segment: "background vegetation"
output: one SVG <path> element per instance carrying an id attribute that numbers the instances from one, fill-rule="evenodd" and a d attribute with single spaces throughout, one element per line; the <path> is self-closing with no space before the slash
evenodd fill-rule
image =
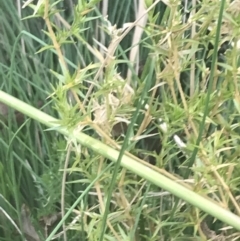
<path id="1" fill-rule="evenodd" d="M 231 227 L 231 216 L 224 222 L 214 217 L 152 183 L 137 175 L 132 166 L 131 171 L 120 166 L 120 158 L 113 164 L 109 158 L 78 142 L 74 135 L 80 131 L 120 151 L 120 156 L 125 151 L 127 155 L 144 164 L 147 176 L 149 168 L 155 170 L 207 199 L 211 199 L 213 203 L 239 216 L 239 112 L 239 46 L 240 2 L 206 0 L 198 1 L 136 1 L 132 0 L 50 1 L 6 1 L 0 0 L 0 57 L 0 88 L 5 92 L 59 119 L 58 124 L 69 132 L 68 136 L 60 135 L 57 127 L 49 129 L 0 102 L 1 131 L 0 140 L 0 240 L 8 240 L 88 240 L 239 240 L 239 229 Z"/>

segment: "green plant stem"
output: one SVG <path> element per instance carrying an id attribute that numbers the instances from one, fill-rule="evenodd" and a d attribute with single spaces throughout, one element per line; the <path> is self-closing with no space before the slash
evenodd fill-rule
<path id="1" fill-rule="evenodd" d="M 127 132 L 118 157 L 116 161 L 115 167 L 113 172 L 112 177 L 111 183 L 109 188 L 107 201 L 105 207 L 105 211 L 103 216 L 102 225 L 103 225 L 102 232 L 100 237 L 100 241 L 103 241 L 104 239 L 104 235 L 106 227 L 107 218 L 108 216 L 111 198 L 114 187 L 117 177 L 118 170 L 121 164 L 121 160 L 123 156 L 125 151 L 127 150 L 130 138 L 130 134 L 132 130 L 140 110 L 142 104 L 144 99 L 145 94 L 146 94 L 149 89 L 149 86 L 150 80 L 148 81 L 147 82 L 148 78 L 145 82 L 143 91 L 142 92 L 141 96 L 138 102 L 137 107 L 134 114 L 133 115 L 131 122 L 127 130 Z M 150 79 L 152 76 L 151 74 Z"/>
<path id="2" fill-rule="evenodd" d="M 168 178 L 125 155 L 123 155 L 121 162 L 121 166 L 131 171 L 152 183 L 160 187 L 178 197 L 209 214 L 240 231 L 240 217 L 221 207 L 215 203 L 208 199 L 190 190 L 178 183 Z M 66 128 L 62 127 L 58 124 L 59 120 L 50 116 L 43 112 L 35 108 L 0 90 L 0 101 L 19 111 L 28 116 L 45 125 L 53 130 L 57 131 L 62 134 L 66 136 L 74 137 L 79 143 L 86 147 L 91 149 L 101 155 L 114 162 L 116 162 L 119 156 L 119 152 L 95 139 L 83 133 L 74 134 L 69 132 Z"/>
<path id="3" fill-rule="evenodd" d="M 222 0 L 221 3 L 216 33 L 215 42 L 212 60 L 211 66 L 211 70 L 210 75 L 208 88 L 206 98 L 205 104 L 205 108 L 203 116 L 199 130 L 199 132 L 195 147 L 194 149 L 188 165 L 190 168 L 187 168 L 187 169 L 183 177 L 185 180 L 189 176 L 191 169 L 189 169 L 192 167 L 197 155 L 199 149 L 199 145 L 201 141 L 203 133 L 205 126 L 206 119 L 209 113 L 210 109 L 209 110 L 210 97 L 212 93 L 213 84 L 217 60 L 218 52 L 218 48 L 220 36 L 221 26 L 223 15 L 225 0 Z"/>
<path id="4" fill-rule="evenodd" d="M 52 239 L 53 237 L 66 220 L 68 216 L 72 213 L 73 210 L 79 203 L 84 197 L 91 189 L 94 185 L 101 177 L 111 166 L 110 164 L 109 166 L 102 171 L 88 186 L 85 190 L 77 199 L 74 203 L 69 209 L 62 219 L 57 225 L 51 233 L 46 240 L 47 241 L 53 240 Z"/>

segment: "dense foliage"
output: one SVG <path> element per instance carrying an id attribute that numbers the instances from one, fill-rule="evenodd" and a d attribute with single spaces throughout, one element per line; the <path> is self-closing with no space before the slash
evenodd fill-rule
<path id="1" fill-rule="evenodd" d="M 0 102 L 0 240 L 51 240 L 101 240 L 239 240 L 239 230 L 230 226 L 231 222 L 227 217 L 213 216 L 201 209 L 199 205 L 192 205 L 184 200 L 169 192 L 149 181 L 151 177 L 143 178 L 135 174 L 133 166 L 130 170 L 121 167 L 121 157 L 114 163 L 99 151 L 80 144 L 75 137 L 75 133 L 82 132 L 123 153 L 145 166 L 146 177 L 150 168 L 202 196 L 213 201 L 214 205 L 222 207 L 240 217 L 239 192 L 239 117 L 240 113 L 239 76 L 239 47 L 240 1 L 217 1 L 213 0 L 191 1 L 166 0 L 162 1 L 145 0 L 101 0 L 25 1 L 2 1 L 0 5 L 0 89 L 9 94 L 59 119 L 58 124 L 70 132 L 68 136 L 61 135 L 57 128 L 47 128 L 41 124 L 41 116 L 32 119 Z"/>

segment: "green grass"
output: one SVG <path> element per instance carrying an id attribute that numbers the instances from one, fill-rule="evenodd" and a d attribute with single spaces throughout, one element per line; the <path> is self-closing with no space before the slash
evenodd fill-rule
<path id="1" fill-rule="evenodd" d="M 45 1 L 46 4 L 30 5 L 22 9 L 18 8 L 22 3 L 1 1 L 0 53 L 2 57 L 0 63 L 0 101 L 10 106 L 7 116 L 1 117 L 0 144 L 0 240 L 49 240 L 53 237 L 57 240 L 147 240 L 239 240 L 240 209 L 239 204 L 239 112 L 239 50 L 237 46 L 239 31 L 238 2 L 186 1 L 184 6 L 173 0 L 164 3 L 160 1 L 129 1 Z M 14 109 L 23 114 L 21 123 Z M 37 6 L 36 15 L 32 15 Z"/>

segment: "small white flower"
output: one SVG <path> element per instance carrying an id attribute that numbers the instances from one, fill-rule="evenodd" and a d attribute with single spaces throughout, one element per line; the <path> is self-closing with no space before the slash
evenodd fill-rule
<path id="1" fill-rule="evenodd" d="M 179 148 L 184 149 L 182 148 L 186 148 L 186 144 L 182 141 L 178 135 L 174 135 L 174 139 Z"/>

